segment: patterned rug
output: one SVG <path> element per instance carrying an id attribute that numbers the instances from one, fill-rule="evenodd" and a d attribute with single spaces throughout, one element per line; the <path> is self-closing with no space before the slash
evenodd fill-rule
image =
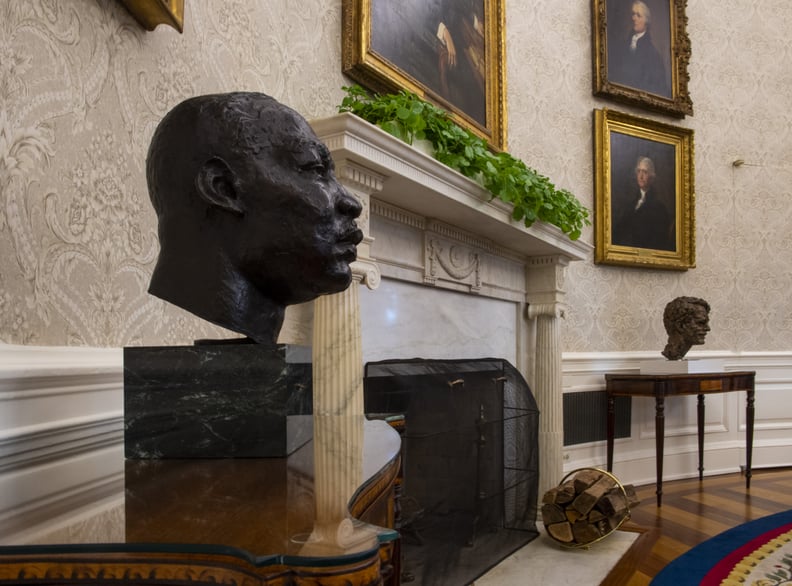
<path id="1" fill-rule="evenodd" d="M 714 586 L 722 585 L 771 586 L 792 585 L 792 510 L 754 520 L 724 532 L 702 543 L 671 562 L 651 581 L 651 586 L 682 586 L 691 585 Z"/>

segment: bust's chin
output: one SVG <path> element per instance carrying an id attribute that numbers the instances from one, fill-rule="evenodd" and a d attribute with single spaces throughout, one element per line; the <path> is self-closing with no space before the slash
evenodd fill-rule
<path id="1" fill-rule="evenodd" d="M 337 293 L 346 290 L 350 285 L 352 281 L 352 271 L 348 262 L 339 262 L 320 279 L 315 284 L 315 296 L 331 293 Z"/>
<path id="2" fill-rule="evenodd" d="M 302 283 L 297 287 L 293 287 L 286 292 L 284 296 L 288 299 L 284 303 L 288 305 L 308 302 L 313 300 L 322 295 L 339 293 L 347 289 L 350 285 L 352 281 L 352 272 L 349 264 L 345 263 L 339 263 L 330 270 L 326 271 L 320 275 L 313 277 L 307 275 Z"/>

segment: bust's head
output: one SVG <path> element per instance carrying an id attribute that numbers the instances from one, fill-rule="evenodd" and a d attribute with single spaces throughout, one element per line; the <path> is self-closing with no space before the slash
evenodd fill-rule
<path id="1" fill-rule="evenodd" d="M 663 321 L 668 337 L 668 342 L 662 353 L 665 357 L 671 360 L 678 360 L 683 358 L 692 345 L 704 344 L 706 335 L 710 331 L 709 322 L 710 305 L 701 298 L 682 296 L 674 299 L 665 306 L 663 317 Z"/>
<path id="2" fill-rule="evenodd" d="M 147 159 L 147 177 L 150 196 L 158 218 L 160 254 L 148 291 L 209 321 L 247 335 L 259 343 L 276 341 L 286 305 L 308 301 L 320 295 L 344 290 L 351 282 L 350 263 L 356 259 L 356 246 L 363 237 L 354 220 L 361 212 L 361 204 L 338 183 L 329 151 L 299 114 L 265 94 L 241 92 L 194 97 L 179 104 L 164 117 L 152 137 Z"/>

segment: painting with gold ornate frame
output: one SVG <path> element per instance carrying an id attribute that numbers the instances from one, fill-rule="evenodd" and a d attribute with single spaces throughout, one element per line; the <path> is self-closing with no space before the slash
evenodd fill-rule
<path id="1" fill-rule="evenodd" d="M 132 15 L 146 30 L 151 31 L 155 29 L 158 25 L 163 24 L 170 26 L 176 29 L 179 33 L 183 33 L 184 11 L 184 0 L 121 0 L 124 5 Z"/>
<path id="2" fill-rule="evenodd" d="M 636 267 L 684 270 L 695 267 L 695 217 L 693 151 L 693 130 L 606 109 L 594 110 L 595 194 L 595 262 Z"/>
<path id="3" fill-rule="evenodd" d="M 686 0 L 592 0 L 593 58 L 594 94 L 632 105 L 682 118 L 693 113 L 692 101 L 688 89 L 689 74 L 687 69 L 691 54 L 691 47 L 687 31 Z"/>
<path id="4" fill-rule="evenodd" d="M 449 111 L 456 122 L 488 141 L 493 148 L 502 149 L 506 147 L 504 0 L 343 0 L 343 72 L 369 90 L 386 93 L 402 90 L 411 91 Z"/>

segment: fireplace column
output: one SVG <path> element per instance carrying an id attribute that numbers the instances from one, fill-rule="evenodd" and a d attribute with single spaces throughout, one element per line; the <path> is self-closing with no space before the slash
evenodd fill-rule
<path id="1" fill-rule="evenodd" d="M 529 363 L 534 363 L 534 393 L 540 413 L 539 426 L 539 495 L 543 495 L 548 489 L 556 486 L 563 476 L 563 406 L 562 383 L 562 361 L 559 318 L 563 317 L 563 292 L 564 271 L 569 261 L 560 256 L 532 257 L 528 263 L 526 288 L 528 307 L 527 318 L 536 322 L 535 353 Z"/>
<path id="2" fill-rule="evenodd" d="M 357 532 L 348 514 L 347 504 L 362 481 L 363 439 L 364 412 L 361 339 L 358 288 L 363 276 L 356 274 L 350 287 L 342 292 L 317 298 L 314 308 L 313 351 L 314 492 L 315 508 L 314 526 L 311 538 L 302 551 L 303 555 L 317 555 L 334 550 L 345 551 L 356 546 L 370 537 L 369 531 Z"/>
<path id="3" fill-rule="evenodd" d="M 357 222 L 364 234 L 364 239 L 358 246 L 358 258 L 352 265 L 353 281 L 348 289 L 337 294 L 322 296 L 315 301 L 314 312 L 313 357 L 313 394 L 314 414 L 319 415 L 363 416 L 363 366 L 361 342 L 361 324 L 358 286 L 362 283 L 374 290 L 380 283 L 379 267 L 370 256 L 370 245 L 373 240 L 370 235 L 370 194 L 382 189 L 382 176 L 346 161 L 337 167 L 337 175 L 342 184 L 361 201 L 363 210 Z"/>
<path id="4" fill-rule="evenodd" d="M 358 286 L 363 283 L 373 290 L 380 284 L 379 266 L 370 257 L 370 245 L 373 240 L 370 236 L 370 195 L 382 188 L 382 177 L 368 170 L 347 162 L 338 166 L 337 175 L 342 184 L 362 202 L 363 210 L 357 222 L 365 237 L 358 247 L 358 258 L 352 265 L 353 281 L 348 289 L 337 294 L 321 296 L 315 301 L 313 343 L 313 396 L 314 414 L 319 415 L 363 416 L 363 366 L 361 342 L 361 324 Z"/>
<path id="5" fill-rule="evenodd" d="M 369 255 L 371 240 L 369 227 L 370 194 L 382 188 L 382 177 L 350 164 L 343 164 L 337 170 L 339 180 L 361 201 L 364 209 L 357 223 L 364 233 L 364 239 L 358 247 L 358 259 L 352 264 L 353 282 L 344 292 L 319 297 L 314 303 L 313 353 L 313 402 L 316 518 L 312 543 L 306 546 L 305 552 L 318 552 L 324 547 L 349 548 L 370 537 L 370 531 L 355 531 L 348 517 L 347 502 L 361 484 L 364 416 L 363 371 L 359 285 L 364 282 L 371 290 L 378 286 L 381 277 L 378 267 Z"/>

